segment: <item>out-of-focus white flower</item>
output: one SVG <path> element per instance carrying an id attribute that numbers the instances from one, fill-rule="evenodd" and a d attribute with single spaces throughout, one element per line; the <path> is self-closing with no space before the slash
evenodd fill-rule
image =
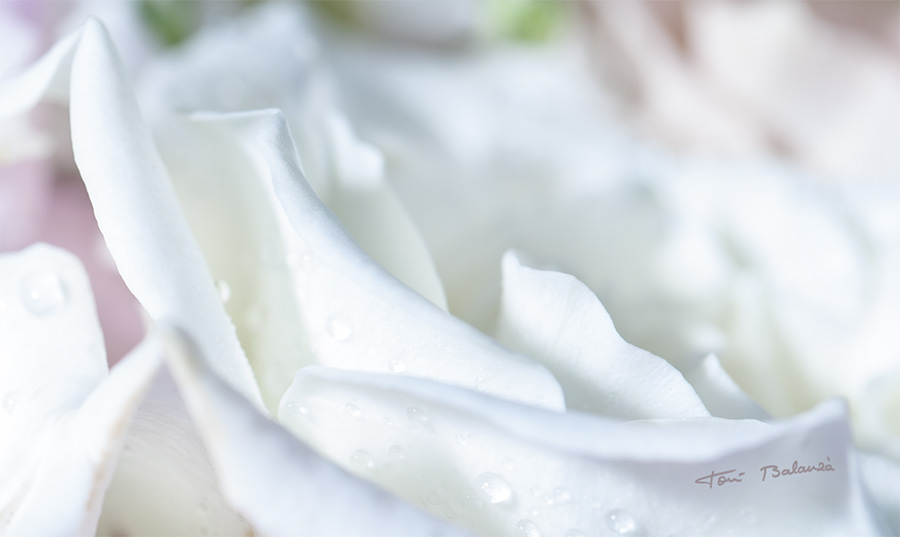
<path id="1" fill-rule="evenodd" d="M 583 90 L 591 87 L 587 58 L 572 43 L 556 42 L 526 54 L 516 50 L 456 54 L 450 62 L 444 53 L 403 50 L 360 38 L 335 40 L 329 50 L 343 101 L 361 134 L 385 152 L 392 182 L 424 235 L 446 288 L 451 311 L 491 333 L 500 291 L 498 264 L 503 252 L 512 245 L 539 265 L 570 271 L 597 293 L 627 339 L 664 357 L 686 373 L 712 351 L 748 393 L 774 415 L 792 415 L 832 396 L 847 396 L 856 415 L 867 409 L 856 425 L 859 441 L 869 449 L 900 458 L 900 423 L 887 394 L 896 392 L 900 358 L 900 340 L 894 327 L 900 317 L 900 224 L 896 217 L 900 193 L 893 169 L 879 167 L 870 184 L 828 188 L 796 168 L 765 155 L 729 159 L 668 152 L 631 138 L 610 94 L 601 99 Z M 603 9 L 632 9 L 617 3 L 605 3 Z M 669 84 L 655 89 L 671 97 Z M 459 213 L 467 216 L 446 226 Z"/>
<path id="2" fill-rule="evenodd" d="M 900 136 L 900 72 L 897 66 L 900 38 L 897 22 L 900 12 L 896 2 L 835 3 L 830 7 L 820 2 L 675 2 L 590 2 L 596 22 L 596 55 L 639 115 L 644 129 L 676 146 L 728 154 L 756 155 L 774 152 L 791 159 L 827 181 L 855 184 L 895 182 L 900 174 L 900 161 L 896 157 Z"/>

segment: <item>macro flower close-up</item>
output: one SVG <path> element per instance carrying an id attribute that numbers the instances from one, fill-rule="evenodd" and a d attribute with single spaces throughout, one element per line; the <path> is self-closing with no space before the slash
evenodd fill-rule
<path id="1" fill-rule="evenodd" d="M 895 0 L 776 1 L 532 0 L 70 0 L 0 0 L 0 536 L 508 536 L 512 537 L 693 536 L 900 536 L 900 4 Z"/>

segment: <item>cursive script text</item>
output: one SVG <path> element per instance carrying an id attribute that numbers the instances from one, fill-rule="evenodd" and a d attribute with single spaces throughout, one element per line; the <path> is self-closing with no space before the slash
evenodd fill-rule
<path id="1" fill-rule="evenodd" d="M 722 472 L 716 472 L 714 471 L 707 475 L 697 479 L 694 482 L 701 485 L 708 485 L 710 489 L 713 488 L 714 483 L 720 487 L 728 483 L 738 483 L 742 482 L 742 478 L 745 474 L 745 472 L 741 472 L 736 475 L 729 475 L 737 471 L 736 468 Z"/>
<path id="2" fill-rule="evenodd" d="M 776 465 L 767 465 L 760 468 L 762 475 L 762 481 L 766 480 L 767 474 L 774 478 L 778 478 L 784 476 L 803 474 L 803 473 L 835 471 L 834 467 L 830 463 L 830 458 L 826 457 L 828 463 L 820 461 L 817 466 L 811 465 L 799 465 L 798 460 L 794 460 L 790 468 L 781 469 Z"/>
<path id="3" fill-rule="evenodd" d="M 765 465 L 759 468 L 761 475 L 761 481 L 765 482 L 768 478 L 773 479 L 788 476 L 819 472 L 832 472 L 836 470 L 831 463 L 830 457 L 826 457 L 826 461 L 822 461 L 814 465 L 802 465 L 795 459 L 790 467 L 783 468 L 773 464 Z M 723 471 L 712 471 L 708 474 L 694 480 L 695 484 L 707 486 L 711 489 L 730 484 L 743 483 L 746 473 L 737 469 L 730 469 Z"/>

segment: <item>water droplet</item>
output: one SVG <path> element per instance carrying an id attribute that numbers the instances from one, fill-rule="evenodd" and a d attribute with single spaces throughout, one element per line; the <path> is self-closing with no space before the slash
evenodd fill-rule
<path id="1" fill-rule="evenodd" d="M 16 406 L 18 395 L 16 391 L 10 391 L 3 395 L 2 402 L 2 406 L 4 410 L 8 413 L 12 413 Z"/>
<path id="2" fill-rule="evenodd" d="M 401 460 L 406 458 L 406 452 L 400 445 L 394 445 L 389 448 L 389 454 L 393 459 Z"/>
<path id="3" fill-rule="evenodd" d="M 505 469 L 509 471 L 513 470 L 515 468 L 515 464 L 513 460 L 511 458 L 507 457 L 503 457 L 502 461 L 501 461 L 504 468 Z"/>
<path id="4" fill-rule="evenodd" d="M 290 268 L 306 271 L 311 271 L 315 265 L 315 261 L 309 252 L 305 252 L 289 251 L 286 255 L 286 262 Z"/>
<path id="5" fill-rule="evenodd" d="M 223 304 L 227 304 L 231 297 L 231 289 L 229 284 L 224 280 L 216 280 L 215 284 L 219 297 Z"/>
<path id="6" fill-rule="evenodd" d="M 471 507 L 478 509 L 484 506 L 484 502 L 480 495 L 476 490 L 468 487 L 465 491 L 464 498 L 465 503 Z"/>
<path id="7" fill-rule="evenodd" d="M 566 530 L 566 532 L 563 537 L 587 537 L 587 535 L 583 532 L 577 529 L 573 529 Z"/>
<path id="8" fill-rule="evenodd" d="M 356 467 L 366 469 L 371 469 L 375 467 L 374 461 L 371 456 L 367 451 L 363 450 L 357 450 L 352 454 L 351 459 L 351 463 Z"/>
<path id="9" fill-rule="evenodd" d="M 514 493 L 510 485 L 502 476 L 491 472 L 487 472 L 480 475 L 476 480 L 476 488 L 484 499 L 488 502 L 494 504 L 511 504 L 514 499 Z"/>
<path id="10" fill-rule="evenodd" d="M 457 441 L 460 445 L 465 446 L 467 443 L 467 439 L 465 435 L 461 434 L 456 434 L 455 437 Z"/>
<path id="11" fill-rule="evenodd" d="M 484 392 L 487 388 L 487 385 L 485 379 L 479 376 L 476 380 L 475 386 L 476 390 L 480 392 Z"/>
<path id="12" fill-rule="evenodd" d="M 427 427 L 430 427 L 430 419 L 428 415 L 421 409 L 417 407 L 409 407 L 407 410 L 407 417 L 415 422 Z"/>
<path id="13" fill-rule="evenodd" d="M 570 492 L 565 488 L 561 487 L 554 488 L 552 497 L 554 505 L 561 505 L 569 503 L 573 500 Z"/>
<path id="14" fill-rule="evenodd" d="M 397 358 L 393 358 L 395 359 L 390 360 L 389 365 L 391 371 L 395 373 L 403 373 L 406 369 L 406 365 L 403 360 Z"/>
<path id="15" fill-rule="evenodd" d="M 383 423 L 387 426 L 391 426 L 393 423 L 392 419 L 388 417 L 384 417 L 383 419 Z"/>
<path id="16" fill-rule="evenodd" d="M 609 511 L 606 515 L 607 527 L 621 535 L 635 535 L 638 530 L 637 522 L 631 514 L 624 510 L 620 509 L 616 509 Z"/>
<path id="17" fill-rule="evenodd" d="M 66 290 L 62 281 L 58 275 L 48 272 L 40 272 L 27 275 L 19 283 L 19 297 L 26 309 L 33 314 L 39 317 L 43 317 L 57 313 L 63 309 L 67 301 Z"/>
<path id="18" fill-rule="evenodd" d="M 286 408 L 289 412 L 298 413 L 302 415 L 307 415 L 308 411 L 306 407 L 301 405 L 296 402 L 290 402 L 286 404 Z"/>
<path id="19" fill-rule="evenodd" d="M 515 526 L 515 537 L 542 537 L 542 534 L 537 524 L 530 520 L 526 519 L 522 519 L 517 522 Z"/>
<path id="20" fill-rule="evenodd" d="M 347 341 L 352 335 L 352 328 L 348 319 L 342 315 L 334 315 L 327 320 L 326 324 L 326 328 L 329 334 L 338 341 Z"/>
<path id="21" fill-rule="evenodd" d="M 452 520 L 457 518 L 460 516 L 460 512 L 452 505 L 448 505 L 444 511 L 444 517 L 448 520 Z"/>
<path id="22" fill-rule="evenodd" d="M 346 413 L 351 417 L 356 418 L 361 418 L 362 413 L 358 406 L 352 403 L 347 403 L 344 408 Z"/>

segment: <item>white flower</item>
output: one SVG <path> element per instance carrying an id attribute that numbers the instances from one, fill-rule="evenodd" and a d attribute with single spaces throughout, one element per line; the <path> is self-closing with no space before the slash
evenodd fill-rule
<path id="1" fill-rule="evenodd" d="M 753 417 L 760 411 L 711 359 L 691 379 L 696 389 L 666 361 L 624 343 L 594 293 L 570 276 L 527 268 L 511 253 L 503 261 L 505 287 L 498 334 L 511 351 L 442 310 L 444 293 L 423 244 L 386 184 L 377 151 L 354 138 L 345 121 L 330 113 L 299 133 L 324 136 L 322 149 L 294 143 L 288 124 L 303 118 L 273 111 L 196 114 L 187 119 L 151 112 L 157 138 L 148 129 L 102 25 L 91 20 L 19 78 L 0 88 L 1 118 L 21 114 L 42 98 L 61 99 L 69 104 L 74 155 L 116 267 L 154 325 L 146 341 L 104 377 L 102 346 L 86 281 L 71 257 L 41 246 L 4 257 L 0 266 L 0 393 L 5 402 L 0 423 L 0 477 L 0 530 L 13 535 L 130 534 L 409 535 L 478 533 L 491 535 L 704 534 L 878 534 L 891 530 L 890 463 L 869 486 L 887 492 L 874 503 L 864 491 L 842 404 L 832 402 L 791 420 L 768 422 L 712 416 Z M 330 211 L 305 180 L 304 171 L 317 174 L 319 192 L 334 205 Z M 317 166 L 301 171 L 302 154 L 321 155 Z M 154 379 L 162 355 L 168 364 Z M 123 424 L 135 415 L 126 439 Z M 99 498 L 110 485 L 101 513 Z"/>

